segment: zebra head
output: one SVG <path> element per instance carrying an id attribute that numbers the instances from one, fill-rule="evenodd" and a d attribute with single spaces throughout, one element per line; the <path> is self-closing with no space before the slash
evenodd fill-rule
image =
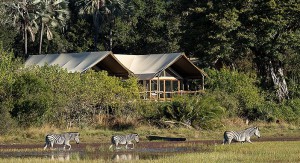
<path id="1" fill-rule="evenodd" d="M 139 142 L 139 135 L 135 133 L 136 134 L 132 134 L 134 135 L 134 139 L 138 144 Z"/>
<path id="2" fill-rule="evenodd" d="M 254 135 L 258 137 L 259 139 L 260 137 L 260 132 L 258 127 L 254 127 L 255 130 Z"/>
<path id="3" fill-rule="evenodd" d="M 80 134 L 77 132 L 73 133 L 72 133 L 74 137 L 74 141 L 75 140 L 78 145 L 80 141 L 79 138 Z"/>

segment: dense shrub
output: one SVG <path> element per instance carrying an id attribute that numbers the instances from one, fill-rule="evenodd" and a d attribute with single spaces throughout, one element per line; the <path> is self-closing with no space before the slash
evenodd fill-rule
<path id="1" fill-rule="evenodd" d="M 34 74 L 30 72 L 26 72 L 17 77 L 17 78 L 13 85 L 12 89 L 12 93 L 14 101 L 14 107 L 11 112 L 12 117 L 16 119 L 20 126 L 28 127 L 32 125 L 38 126 L 43 125 L 45 121 L 46 113 L 49 109 L 51 105 L 50 103 L 51 95 L 49 86 L 45 82 L 43 78 L 39 78 Z"/>
<path id="2" fill-rule="evenodd" d="M 9 130 L 14 128 L 15 124 L 14 120 L 11 117 L 9 112 L 11 111 L 13 107 L 12 92 L 12 85 L 15 79 L 14 73 L 13 72 L 18 69 L 20 65 L 20 61 L 14 58 L 13 53 L 4 51 L 0 42 L 0 116 L 1 114 L 0 123 L 0 133 L 5 133 L 9 132 Z"/>
<path id="3" fill-rule="evenodd" d="M 42 117 L 42 122 L 44 122 L 61 126 L 85 126 L 93 124 L 94 120 L 94 116 L 101 114 L 107 114 L 113 116 L 122 116 L 126 117 L 131 116 L 136 116 L 135 112 L 139 107 L 137 106 L 139 98 L 139 88 L 135 77 L 125 81 L 116 77 L 108 76 L 107 72 L 96 72 L 91 70 L 82 74 L 78 73 L 70 73 L 56 66 L 46 66 L 40 67 L 33 67 L 23 70 L 21 75 L 15 84 L 16 94 L 21 94 L 19 98 L 15 98 L 17 102 L 13 111 L 13 116 L 18 118 L 19 123 L 23 123 L 21 113 L 25 116 L 31 117 L 27 114 L 31 114 L 35 113 L 35 116 L 39 116 L 39 118 L 32 118 L 38 120 Z M 37 122 L 26 121 L 32 125 Z M 29 109 L 34 112 L 23 112 Z M 37 114 L 36 111 L 37 111 L 43 114 Z"/>
<path id="4" fill-rule="evenodd" d="M 181 96 L 175 97 L 172 101 L 168 102 L 163 102 L 159 104 L 158 109 L 154 108 L 153 109 L 149 108 L 144 108 L 144 112 L 143 116 L 149 121 L 153 124 L 158 125 L 164 127 L 164 121 L 172 121 L 190 126 L 193 126 L 194 128 L 211 129 L 219 128 L 222 124 L 221 125 L 221 120 L 223 117 L 225 110 L 224 108 L 220 106 L 218 101 L 213 97 L 212 97 L 205 94 L 197 96 Z"/>
<path id="5" fill-rule="evenodd" d="M 258 115 L 255 114 L 259 112 L 260 107 L 264 102 L 264 96 L 260 89 L 257 86 L 257 81 L 255 76 L 251 74 L 246 74 L 235 71 L 231 71 L 226 69 L 219 70 L 221 71 L 213 70 L 208 70 L 209 77 L 207 82 L 207 86 L 210 91 L 214 94 L 219 93 L 225 93 L 226 97 L 226 104 L 221 106 L 225 106 L 228 112 L 232 115 L 236 114 L 241 117 L 256 120 Z M 232 103 L 233 108 L 228 108 L 228 103 Z M 232 100 L 232 102 L 228 101 Z"/>

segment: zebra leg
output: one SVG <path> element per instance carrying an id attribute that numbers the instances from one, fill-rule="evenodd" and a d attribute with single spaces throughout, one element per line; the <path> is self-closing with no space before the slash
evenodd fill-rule
<path id="1" fill-rule="evenodd" d="M 53 150 L 54 142 L 51 142 L 51 150 Z"/>
<path id="2" fill-rule="evenodd" d="M 252 144 L 251 140 L 250 142 L 250 137 L 247 137 L 245 143 L 246 141 Z"/>
<path id="3" fill-rule="evenodd" d="M 222 142 L 223 146 L 226 142 L 226 139 L 223 139 L 223 144 Z"/>
<path id="4" fill-rule="evenodd" d="M 228 142 L 228 144 L 231 144 L 232 139 L 229 139 Z"/>
<path id="5" fill-rule="evenodd" d="M 115 145 L 116 149 L 120 149 L 120 147 L 118 145 L 120 144 L 116 143 L 116 147 Z"/>
<path id="6" fill-rule="evenodd" d="M 44 151 L 47 147 L 47 143 L 45 143 L 44 147 Z"/>

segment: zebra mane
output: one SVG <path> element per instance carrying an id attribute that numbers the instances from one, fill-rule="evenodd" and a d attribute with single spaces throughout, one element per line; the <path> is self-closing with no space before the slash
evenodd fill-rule
<path id="1" fill-rule="evenodd" d="M 247 132 L 252 136 L 253 135 L 255 130 L 258 130 L 258 127 L 254 126 L 255 127 L 250 127 L 244 130 L 246 132 Z"/>
<path id="2" fill-rule="evenodd" d="M 68 136 L 69 134 L 70 139 L 74 139 L 77 135 L 79 136 L 80 135 L 79 132 L 67 132 Z"/>

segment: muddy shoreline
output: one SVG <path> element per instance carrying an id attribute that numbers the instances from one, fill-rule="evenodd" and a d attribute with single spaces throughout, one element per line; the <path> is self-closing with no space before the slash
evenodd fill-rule
<path id="1" fill-rule="evenodd" d="M 223 140 L 194 140 L 188 141 L 190 140 L 184 141 L 170 141 L 172 142 L 166 141 L 151 141 L 145 140 L 147 141 L 142 141 L 136 145 L 140 148 L 146 148 L 144 147 L 151 148 L 155 148 L 166 147 L 169 145 L 176 146 L 176 144 L 201 144 L 210 145 L 221 144 Z M 40 148 L 42 149 L 44 144 L 42 143 L 40 144 L 0 144 L 0 149 L 33 149 Z M 278 137 L 274 138 L 268 137 L 269 138 L 264 137 L 260 138 L 252 138 L 251 140 L 254 142 L 258 142 L 277 141 L 300 141 L 300 137 Z M 72 148 L 73 150 L 77 149 L 81 149 L 89 147 L 105 147 L 105 146 L 109 147 L 110 143 L 98 143 L 82 142 L 78 145 L 73 142 L 71 142 Z"/>

